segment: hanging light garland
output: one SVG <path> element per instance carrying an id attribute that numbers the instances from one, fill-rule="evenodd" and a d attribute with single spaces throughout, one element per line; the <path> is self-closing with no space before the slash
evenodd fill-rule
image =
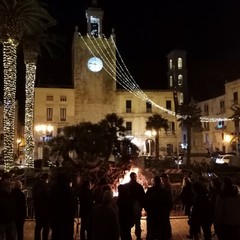
<path id="1" fill-rule="evenodd" d="M 109 42 L 103 34 L 102 37 L 98 38 L 93 37 L 87 34 L 87 38 L 90 43 L 89 45 L 79 31 L 78 33 L 79 35 L 92 55 L 96 57 L 96 52 L 100 56 L 104 62 L 104 68 L 107 73 L 125 89 L 137 97 L 144 101 L 152 104 L 152 105 L 169 114 L 177 117 L 178 119 L 183 117 L 175 112 L 165 108 L 156 103 L 147 96 L 141 89 L 135 81 L 133 77 L 130 73 L 124 62 L 113 38 L 111 38 L 114 48 L 116 52 L 114 52 L 109 44 Z M 199 118 L 201 122 L 212 122 L 229 121 L 233 121 L 233 118 L 229 118 L 209 117 L 204 116 Z M 115 53 L 117 53 L 118 58 L 116 58 Z M 94 49 L 91 48 L 90 45 L 93 46 Z M 99 40 L 102 44 L 100 46 Z"/>

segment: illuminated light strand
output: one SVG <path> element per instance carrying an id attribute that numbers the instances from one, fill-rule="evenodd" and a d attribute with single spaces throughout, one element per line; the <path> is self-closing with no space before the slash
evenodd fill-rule
<path id="1" fill-rule="evenodd" d="M 116 59 L 116 63 L 115 63 L 117 71 L 120 69 L 121 72 L 123 76 L 123 80 L 127 81 L 132 88 L 133 89 L 139 91 L 140 94 L 141 92 L 141 95 L 145 101 L 148 99 L 147 95 L 143 92 L 141 90 L 138 85 L 129 78 L 129 74 L 132 79 L 132 77 L 129 73 L 127 68 L 125 67 L 127 71 L 127 74 L 126 72 L 123 68 L 121 64 L 119 62 L 117 57 Z M 103 34 L 106 43 L 112 54 L 112 55 L 114 54 L 111 47 L 110 48 L 109 43 L 104 35 Z M 115 49 L 116 49 L 114 41 L 112 41 L 113 44 Z M 125 66 L 124 62 L 123 65 Z M 118 54 L 119 56 L 119 53 Z M 110 56 L 111 58 L 111 55 Z M 121 56 L 120 57 L 121 59 Z"/>
<path id="2" fill-rule="evenodd" d="M 9 171 L 13 168 L 14 156 L 15 122 L 15 107 L 16 85 L 16 73 L 17 51 L 17 44 L 14 44 L 14 42 L 9 40 L 10 41 L 3 42 L 3 51 L 4 85 L 4 106 L 3 115 L 4 146 L 4 171 Z"/>
<path id="3" fill-rule="evenodd" d="M 36 64 L 34 63 L 25 63 L 26 69 L 26 80 L 25 91 L 26 95 L 25 108 L 25 137 L 26 141 L 25 152 L 25 156 L 26 162 L 29 168 L 34 168 L 34 150 L 35 146 L 34 137 L 34 125 L 33 127 L 34 119 L 34 89 L 36 74 Z"/>
<path id="4" fill-rule="evenodd" d="M 140 90 L 138 91 L 141 91 L 144 96 L 144 100 L 145 98 L 148 102 L 149 99 L 148 96 L 144 93 L 135 81 L 133 77 L 129 71 L 122 58 L 120 52 L 119 52 L 117 47 L 115 43 L 113 38 L 112 37 L 112 41 L 115 49 L 117 53 L 119 58 L 120 58 L 121 62 L 120 64 L 118 60 L 117 59 L 117 64 L 118 62 L 120 67 L 125 73 L 125 69 L 127 71 L 126 75 L 129 74 L 127 75 L 131 77 L 129 78 L 128 76 L 129 81 L 131 81 L 134 86 Z M 124 70 L 122 66 L 122 64 L 124 66 Z"/>
<path id="5" fill-rule="evenodd" d="M 159 105 L 149 98 L 148 97 L 139 87 L 130 73 L 124 62 L 118 49 L 113 38 L 112 39 L 114 46 L 117 54 L 121 62 L 124 67 L 124 70 L 123 68 L 119 62 L 117 58 L 116 59 L 116 63 L 118 64 L 112 64 L 109 60 L 105 60 L 106 55 L 105 54 L 101 54 L 94 44 L 92 44 L 95 49 L 99 55 L 103 58 L 104 61 L 107 65 L 110 70 L 115 72 L 113 69 L 116 69 L 116 76 L 121 76 L 119 81 L 116 77 L 112 75 L 106 67 L 104 67 L 108 74 L 123 87 L 131 93 L 142 100 L 150 103 L 154 106 L 167 113 L 179 119 L 180 118 L 184 118 L 186 117 L 180 115 L 175 112 L 165 108 Z M 230 118 L 208 117 L 200 117 L 200 121 L 203 122 L 212 122 L 227 121 L 231 121 L 234 119 Z M 81 37 L 84 41 L 85 45 L 86 45 L 93 56 L 95 56 L 94 52 L 92 50 L 88 45 L 82 36 L 80 32 L 78 32 Z M 122 76 L 131 76 L 126 78 L 131 82 L 126 82 L 125 78 L 122 78 Z M 119 68 L 120 68 L 123 73 L 119 74 Z M 91 40 L 88 35 L 88 37 L 89 38 L 91 42 Z M 138 91 L 135 90 L 138 89 Z M 98 42 L 97 43 L 99 46 Z"/>
<path id="6" fill-rule="evenodd" d="M 115 75 L 114 73 L 114 75 L 110 72 L 109 71 L 104 65 L 103 67 L 108 74 L 116 81 L 124 88 L 126 89 L 126 87 L 119 81 L 117 79 Z M 85 40 L 83 36 L 79 33 L 79 35 L 86 46 L 91 53 L 92 55 L 96 57 L 95 53 L 94 53 Z M 136 93 L 132 92 L 130 89 L 129 92 L 136 96 Z"/>
<path id="7" fill-rule="evenodd" d="M 87 35 L 89 39 L 90 43 L 91 42 L 99 56 L 101 56 L 102 59 L 105 64 L 114 75 L 116 73 L 117 78 L 116 78 L 119 83 L 119 79 L 121 79 L 122 84 L 126 86 L 125 88 L 130 89 L 133 93 L 134 91 L 135 95 L 139 95 L 139 93 L 135 91 L 136 90 L 132 88 L 127 81 L 125 81 L 120 71 L 120 73 L 118 72 L 115 66 L 116 65 L 113 65 L 101 47 L 96 39 L 96 38 L 89 37 L 89 35 Z M 96 44 L 95 43 L 94 45 L 92 40 L 93 38 Z M 114 58 L 115 60 L 115 57 Z"/>

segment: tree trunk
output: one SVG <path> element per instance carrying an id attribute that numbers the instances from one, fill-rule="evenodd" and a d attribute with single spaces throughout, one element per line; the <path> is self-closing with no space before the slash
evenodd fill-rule
<path id="1" fill-rule="evenodd" d="M 155 144 L 156 155 L 156 159 L 159 160 L 159 131 L 156 131 L 155 143 L 156 145 Z"/>
<path id="2" fill-rule="evenodd" d="M 192 136 L 191 131 L 191 127 L 187 126 L 187 157 L 186 162 L 187 166 L 190 166 L 191 164 L 191 138 Z"/>

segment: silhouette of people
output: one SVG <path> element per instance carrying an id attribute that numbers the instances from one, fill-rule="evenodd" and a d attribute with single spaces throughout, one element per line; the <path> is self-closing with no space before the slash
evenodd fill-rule
<path id="1" fill-rule="evenodd" d="M 144 206 L 145 196 L 145 194 L 143 186 L 139 183 L 137 181 L 137 175 L 135 172 L 131 172 L 130 175 L 130 181 L 124 185 L 127 187 L 127 188 L 134 203 L 133 207 L 134 209 L 134 216 L 135 234 L 138 240 L 142 239 L 141 238 L 141 222 L 142 210 Z"/>
<path id="2" fill-rule="evenodd" d="M 89 217 L 88 222 L 89 235 L 88 238 L 90 240 L 119 240 L 120 234 L 119 219 L 117 209 L 118 208 L 114 207 L 113 200 L 113 195 L 111 191 L 107 190 L 106 190 L 103 195 L 103 199 L 101 204 L 96 204 L 98 205 L 94 206 Z"/>
<path id="3" fill-rule="evenodd" d="M 74 230 L 74 216 L 77 209 L 77 201 L 72 189 L 70 186 L 70 180 L 67 175 L 63 172 L 59 172 L 56 177 L 55 183 L 52 187 L 50 197 L 51 222 L 52 236 L 52 240 L 73 240 Z"/>
<path id="4" fill-rule="evenodd" d="M 213 223 L 213 210 L 210 196 L 208 194 L 206 187 L 200 182 L 195 182 L 193 185 L 193 189 L 195 193 L 195 197 L 192 209 L 192 211 L 190 219 L 190 229 L 192 233 L 193 238 L 197 240 L 199 239 L 200 228 L 202 229 L 204 237 L 204 240 L 211 240 L 211 227 Z"/>
<path id="5" fill-rule="evenodd" d="M 159 176 L 155 176 L 153 186 L 149 188 L 148 189 L 146 193 L 145 202 L 145 207 L 144 207 L 147 213 L 147 240 L 152 240 L 159 239 L 170 240 L 172 236 L 171 229 L 170 218 L 170 214 L 173 204 L 171 192 L 165 188 L 164 188 L 162 184 Z"/>
<path id="6" fill-rule="evenodd" d="M 182 190 L 180 194 L 180 199 L 181 199 L 185 214 L 185 215 L 189 217 L 191 214 L 191 208 L 193 204 L 194 198 L 195 195 L 193 191 L 192 182 L 190 178 L 186 176 L 185 178 L 184 176 L 184 181 Z"/>
<path id="7" fill-rule="evenodd" d="M 93 201 L 95 205 L 102 203 L 103 197 L 104 192 L 107 190 L 111 190 L 110 186 L 108 184 L 106 179 L 102 177 L 103 178 L 100 178 L 97 184 L 93 189 L 92 191 L 93 197 Z"/>
<path id="8" fill-rule="evenodd" d="M 81 189 L 78 197 L 80 202 L 80 213 L 81 223 L 80 236 L 81 240 L 83 240 L 88 239 L 85 237 L 85 233 L 87 230 L 87 220 L 90 213 L 92 209 L 93 205 L 92 192 L 90 189 L 90 181 L 88 180 L 83 180 L 81 187 Z"/>
<path id="9" fill-rule="evenodd" d="M 134 218 L 133 205 L 133 201 L 127 188 L 123 185 L 119 185 L 118 188 L 118 193 L 117 204 L 119 211 L 119 220 L 121 232 L 121 240 L 130 240 L 132 239 L 131 234 L 131 229 L 134 225 Z"/>
<path id="10" fill-rule="evenodd" d="M 16 229 L 14 221 L 14 209 L 15 211 L 14 201 L 11 193 L 12 189 L 12 183 L 5 177 L 1 179 L 0 186 L 0 239 L 9 240 L 15 240 L 16 238 Z"/>
<path id="11" fill-rule="evenodd" d="M 215 206 L 215 210 L 214 214 L 215 220 L 215 230 L 219 240 L 233 240 L 240 239 L 240 199 L 239 192 L 238 188 L 234 185 L 231 179 L 227 177 L 226 176 L 223 180 L 221 193 L 217 196 Z"/>
<path id="12" fill-rule="evenodd" d="M 47 173 L 44 173 L 40 178 L 33 186 L 32 192 L 33 202 L 35 213 L 35 224 L 34 239 L 37 240 L 48 240 L 50 227 L 50 205 L 49 207 L 50 188 L 48 184 L 48 180 L 49 176 Z"/>
<path id="13" fill-rule="evenodd" d="M 25 195 L 22 191 L 22 183 L 20 180 L 16 180 L 14 183 L 14 185 L 12 191 L 12 195 L 14 200 L 15 210 L 14 219 L 17 232 L 17 240 L 23 240 L 24 238 L 24 225 L 26 217 L 26 199 Z"/>

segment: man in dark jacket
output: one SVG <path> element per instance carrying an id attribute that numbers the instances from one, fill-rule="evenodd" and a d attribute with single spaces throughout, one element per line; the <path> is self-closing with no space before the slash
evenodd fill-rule
<path id="1" fill-rule="evenodd" d="M 125 185 L 128 190 L 131 197 L 134 203 L 133 204 L 134 212 L 134 216 L 135 234 L 138 240 L 142 239 L 141 238 L 141 218 L 142 210 L 144 206 L 145 196 L 145 194 L 143 186 L 139 183 L 137 181 L 137 175 L 135 172 L 131 172 L 130 175 L 130 179 L 129 183 L 126 183 Z"/>
<path id="2" fill-rule="evenodd" d="M 145 200 L 145 209 L 147 213 L 147 240 L 152 240 L 159 239 L 170 240 L 172 236 L 171 229 L 170 218 L 170 214 L 173 204 L 173 202 L 171 192 L 162 186 L 161 181 L 159 176 L 155 176 L 154 179 L 154 185 L 147 190 Z"/>
<path id="3" fill-rule="evenodd" d="M 48 240 L 50 224 L 50 213 L 49 215 L 50 210 L 49 206 L 50 188 L 48 184 L 48 174 L 44 173 L 41 177 L 34 185 L 32 190 L 33 202 L 35 211 L 35 215 L 36 223 L 35 225 L 34 240 Z M 42 234 L 42 239 L 41 237 Z"/>
<path id="4" fill-rule="evenodd" d="M 15 210 L 14 206 L 14 202 L 13 198 L 11 194 L 12 188 L 12 184 L 8 179 L 4 179 L 0 181 L 0 239 L 13 240 L 17 239 L 16 238 L 16 231 L 14 221 L 14 210 Z"/>

